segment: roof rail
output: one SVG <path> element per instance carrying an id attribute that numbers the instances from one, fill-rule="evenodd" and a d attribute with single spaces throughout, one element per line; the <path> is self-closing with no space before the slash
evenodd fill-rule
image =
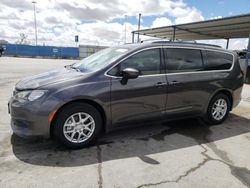
<path id="1" fill-rule="evenodd" d="M 193 42 L 189 42 L 177 41 L 171 41 L 161 40 L 157 40 L 159 41 L 154 41 L 150 43 L 173 43 L 186 44 L 190 44 L 194 43 L 196 45 L 202 45 L 214 47 L 219 48 L 223 48 L 221 46 L 217 45 L 202 43 L 198 43 L 194 41 Z"/>
<path id="2" fill-rule="evenodd" d="M 165 41 L 166 42 L 171 42 L 171 39 L 163 39 L 165 40 L 159 39 L 147 39 L 140 41 L 140 43 L 151 42 L 151 43 L 156 42 L 161 42 Z"/>

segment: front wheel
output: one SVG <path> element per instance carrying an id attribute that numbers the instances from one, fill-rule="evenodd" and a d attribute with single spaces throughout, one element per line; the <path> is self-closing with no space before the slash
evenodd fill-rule
<path id="1" fill-rule="evenodd" d="M 88 104 L 82 103 L 74 103 L 65 107 L 57 113 L 54 123 L 55 136 L 57 140 L 64 145 L 69 148 L 76 149 L 85 147 L 90 145 L 97 137 L 101 130 L 102 126 L 102 119 L 100 114 L 98 110 L 92 106 Z"/>
<path id="2" fill-rule="evenodd" d="M 221 93 L 219 94 L 218 94 L 214 97 L 212 99 L 209 104 L 205 120 L 210 124 L 219 124 L 223 122 L 224 122 L 228 115 L 231 107 L 231 104 L 229 99 L 227 96 L 227 95 Z"/>

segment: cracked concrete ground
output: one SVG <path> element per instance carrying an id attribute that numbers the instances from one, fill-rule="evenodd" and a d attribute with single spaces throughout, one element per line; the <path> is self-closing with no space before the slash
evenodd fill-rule
<path id="1" fill-rule="evenodd" d="M 225 123 L 217 126 L 208 126 L 199 121 L 194 119 L 171 122 L 121 130 L 110 133 L 101 137 L 95 146 L 86 149 L 70 151 L 58 146 L 52 140 L 24 140 L 13 135 L 10 126 L 10 117 L 7 112 L 7 101 L 16 82 L 25 76 L 31 75 L 72 63 L 70 60 L 51 60 L 16 58 L 5 58 L 0 58 L 0 174 L 0 187 L 100 187 L 107 188 L 114 187 L 118 188 L 139 187 L 193 187 L 224 188 L 231 187 L 250 187 L 250 85 L 245 85 L 243 91 L 243 99 L 239 106 L 233 110 Z"/>

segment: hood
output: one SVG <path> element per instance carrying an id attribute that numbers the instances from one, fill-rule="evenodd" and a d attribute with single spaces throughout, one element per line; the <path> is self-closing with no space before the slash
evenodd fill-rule
<path id="1" fill-rule="evenodd" d="M 83 75 L 83 73 L 73 69 L 69 69 L 66 68 L 62 69 L 54 70 L 47 72 L 43 73 L 28 77 L 25 78 L 17 83 L 16 88 L 18 90 L 22 90 L 35 89 L 42 86 L 54 83 L 65 81 L 78 77 L 79 77 Z"/>

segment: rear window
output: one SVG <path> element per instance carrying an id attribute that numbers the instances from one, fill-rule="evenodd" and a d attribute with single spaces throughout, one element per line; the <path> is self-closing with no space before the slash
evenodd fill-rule
<path id="1" fill-rule="evenodd" d="M 185 72 L 195 71 L 199 71 L 203 70 L 203 64 L 202 60 L 201 51 L 200 50 L 186 49 L 181 49 L 179 48 L 173 49 L 168 48 L 163 50 L 165 50 L 165 55 L 167 58 L 166 65 L 166 69 L 168 73 Z"/>
<path id="2" fill-rule="evenodd" d="M 225 53 L 212 51 L 205 51 L 206 56 L 205 54 L 206 59 L 204 63 L 205 63 L 205 70 L 221 70 L 230 69 L 232 65 L 233 61 L 233 55 Z"/>

